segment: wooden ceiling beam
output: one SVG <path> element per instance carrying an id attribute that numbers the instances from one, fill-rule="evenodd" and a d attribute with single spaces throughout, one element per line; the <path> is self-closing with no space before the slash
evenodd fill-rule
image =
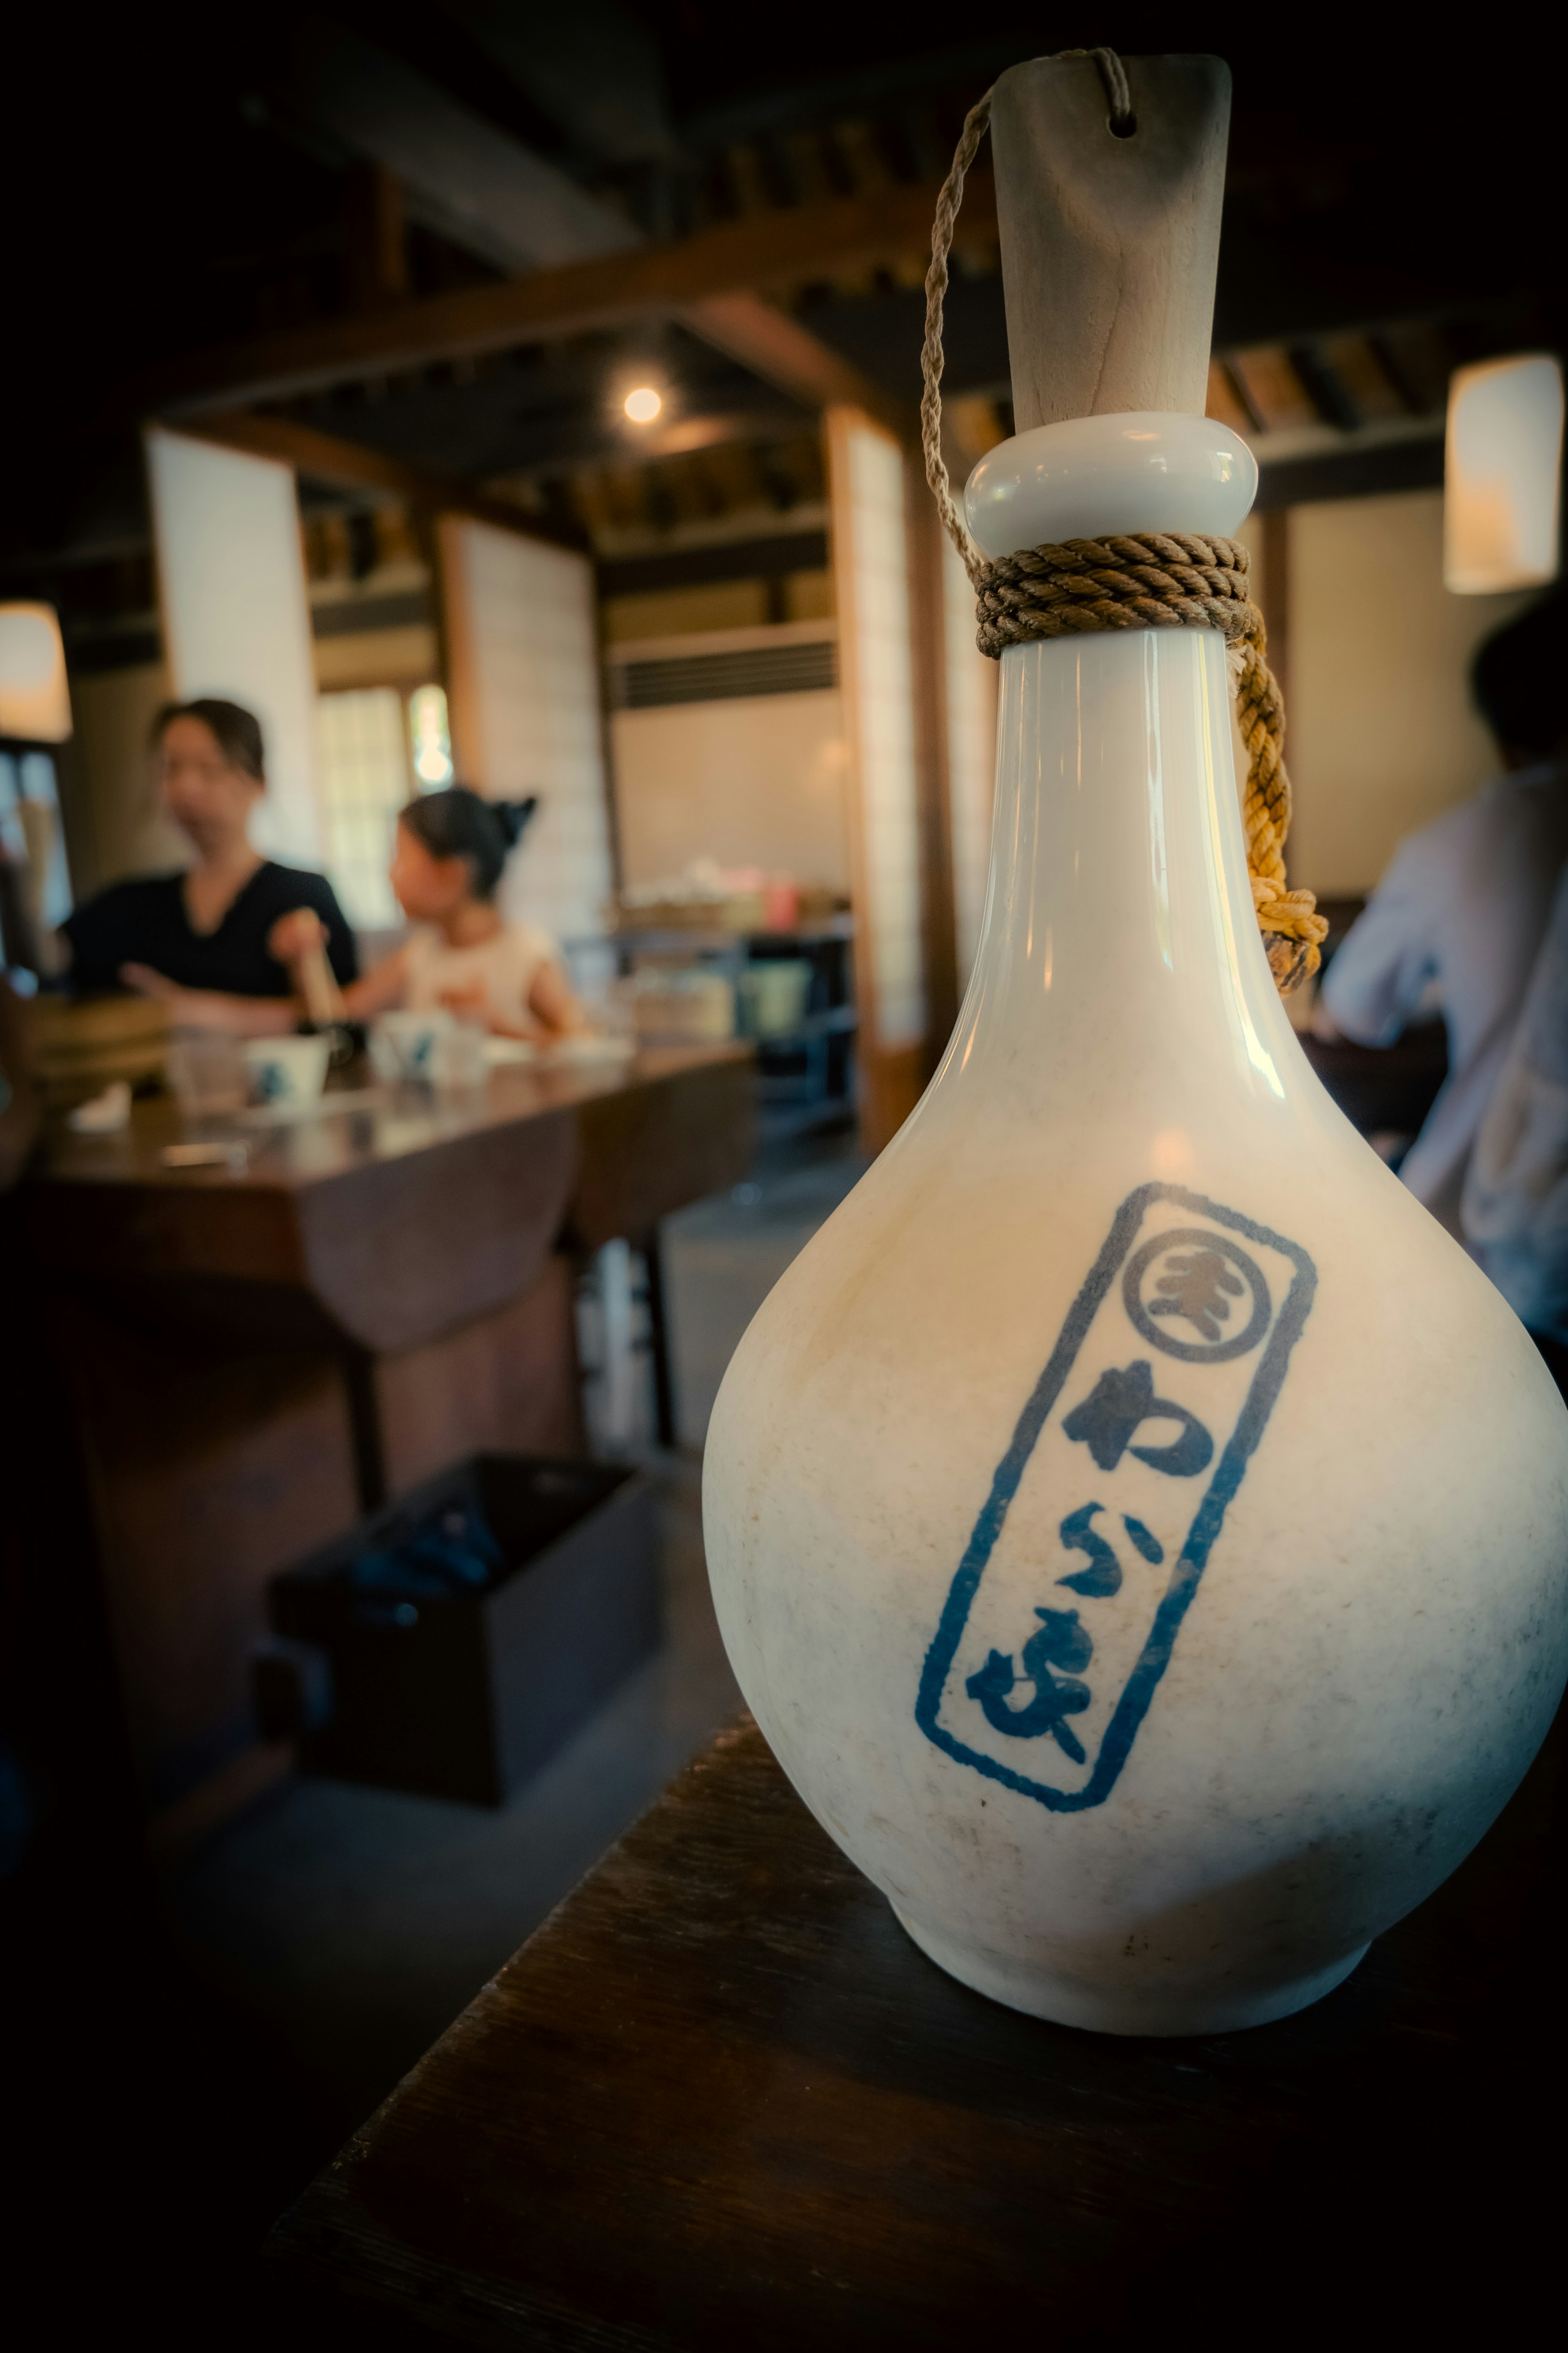
<path id="1" fill-rule="evenodd" d="M 552 341 L 651 318 L 684 317 L 698 333 L 704 313 L 718 331 L 714 302 L 774 290 L 921 252 L 929 245 L 937 189 L 924 183 L 824 204 L 752 215 L 683 239 L 530 273 L 524 277 L 249 340 L 181 358 L 157 378 L 125 387 L 119 406 L 174 418 L 220 403 L 226 408 L 533 343 Z M 977 166 L 966 185 L 957 244 L 993 241 L 996 234 L 994 188 L 988 170 Z M 785 340 L 769 322 L 753 319 L 751 335 L 757 347 L 784 354 Z M 796 343 L 794 360 L 775 355 L 774 364 L 823 368 Z M 736 332 L 732 312 L 723 332 Z"/>
<path id="2" fill-rule="evenodd" d="M 862 407 L 904 440 L 919 439 L 919 413 L 914 405 L 897 402 L 858 369 L 781 310 L 752 293 L 716 294 L 683 307 L 679 315 L 691 332 L 806 406 L 819 410 L 836 405 Z"/>
<path id="3" fill-rule="evenodd" d="M 459 480 L 402 460 L 284 417 L 237 410 L 179 417 L 174 429 L 226 448 L 280 461 L 315 481 L 347 490 L 367 491 L 394 497 L 423 513 L 458 512 L 534 539 L 584 552 L 587 536 L 536 516 L 509 501 L 479 493 Z"/>
<path id="4" fill-rule="evenodd" d="M 816 419 L 782 403 L 770 409 L 706 407 L 640 428 L 636 434 L 605 432 L 596 444 L 584 438 L 563 454 L 559 447 L 545 457 L 501 463 L 490 470 L 491 480 L 546 481 L 595 467 L 626 468 L 721 446 L 779 442 L 815 429 Z"/>

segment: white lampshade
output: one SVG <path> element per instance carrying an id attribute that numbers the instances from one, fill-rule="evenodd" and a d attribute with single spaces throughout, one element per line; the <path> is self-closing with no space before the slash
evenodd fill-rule
<path id="1" fill-rule="evenodd" d="M 58 743 L 72 735 L 72 722 L 62 639 L 55 609 L 43 603 L 0 604 L 0 736 L 37 743 Z"/>
<path id="2" fill-rule="evenodd" d="M 1527 354 L 1458 369 L 1451 380 L 1447 414 L 1445 488 L 1445 583 L 1456 594 L 1485 594 L 1545 585 L 1555 579 L 1559 566 L 1559 501 L 1564 399 L 1561 364 L 1550 354 Z"/>

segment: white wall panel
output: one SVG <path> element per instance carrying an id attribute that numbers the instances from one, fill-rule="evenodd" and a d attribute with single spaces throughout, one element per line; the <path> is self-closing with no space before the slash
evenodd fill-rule
<path id="1" fill-rule="evenodd" d="M 1479 642 L 1533 601 L 1531 592 L 1456 597 L 1443 585 L 1443 498 L 1435 491 L 1305 505 L 1289 512 L 1289 670 L 1286 753 L 1296 797 L 1288 861 L 1290 881 L 1325 895 L 1357 894 L 1375 885 L 1401 838 L 1473 792 L 1500 767 L 1500 755 L 1468 697 L 1468 670 Z"/>
<path id="2" fill-rule="evenodd" d="M 450 670 L 448 687 L 458 779 L 494 798 L 520 798 L 538 792 L 542 803 L 502 886 L 501 902 L 508 914 L 540 922 L 563 940 L 600 935 L 613 880 L 604 768 L 593 573 L 585 557 L 484 523 L 446 516 L 440 522 L 441 568 Z"/>
<path id="3" fill-rule="evenodd" d="M 845 744 L 841 696 L 833 689 L 616 712 L 611 723 L 625 881 L 634 886 L 679 873 L 697 858 L 711 855 L 725 868 L 751 866 L 788 873 L 798 881 L 847 890 L 849 880 L 844 804 Z"/>
<path id="4" fill-rule="evenodd" d="M 322 848 L 315 781 L 315 682 L 310 616 L 294 478 L 289 467 L 154 427 L 147 432 L 147 448 L 166 655 L 173 691 L 182 700 L 209 695 L 232 700 L 255 712 L 264 731 L 268 790 L 251 828 L 256 847 L 289 864 L 319 868 Z"/>

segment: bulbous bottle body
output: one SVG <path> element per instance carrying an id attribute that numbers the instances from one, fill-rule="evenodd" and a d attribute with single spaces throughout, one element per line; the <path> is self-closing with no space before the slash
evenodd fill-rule
<path id="1" fill-rule="evenodd" d="M 1235 782 L 1223 641 L 1187 629 L 1029 644 L 1004 655 L 991 897 L 975 974 L 943 1065 L 912 1117 L 765 1301 L 731 1365 L 711 1420 L 704 1480 L 708 1560 L 726 1647 L 755 1717 L 802 1798 L 942 1967 L 999 2000 L 1068 2023 L 1133 2034 L 1219 2031 L 1289 2013 L 1339 1982 L 1370 1942 L 1447 1876 L 1506 1802 L 1548 1726 L 1568 1669 L 1568 1416 L 1526 1333 L 1462 1250 L 1408 1194 L 1323 1093 L 1277 999 L 1253 917 Z"/>

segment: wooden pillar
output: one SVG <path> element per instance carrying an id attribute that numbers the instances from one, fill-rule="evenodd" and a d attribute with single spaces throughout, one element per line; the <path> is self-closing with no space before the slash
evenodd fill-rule
<path id="1" fill-rule="evenodd" d="M 927 1077 L 935 1071 L 956 1021 L 960 994 L 956 933 L 951 765 L 951 727 L 943 528 L 924 479 L 921 453 L 906 452 L 905 474 L 917 792 L 921 824 L 922 931 L 927 987 Z"/>
<path id="2" fill-rule="evenodd" d="M 928 1074 L 931 1026 L 925 905 L 922 892 L 922 812 L 910 558 L 911 534 L 907 459 L 900 439 L 860 410 L 834 406 L 825 417 L 847 761 L 847 817 L 856 924 L 855 965 L 860 1083 L 859 1121 L 862 1147 L 873 1154 L 889 1141 L 918 1100 Z"/>

